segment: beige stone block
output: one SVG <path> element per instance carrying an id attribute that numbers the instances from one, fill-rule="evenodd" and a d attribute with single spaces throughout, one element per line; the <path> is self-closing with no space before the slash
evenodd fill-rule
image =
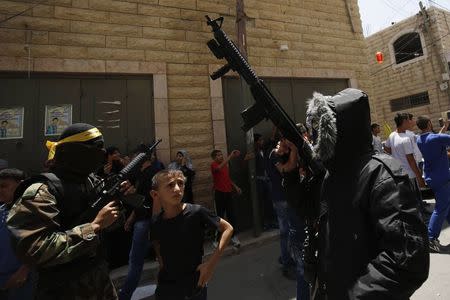
<path id="1" fill-rule="evenodd" d="M 185 30 L 187 29 L 201 31 L 202 29 L 202 24 L 200 20 L 196 21 L 179 19 L 161 17 L 160 20 L 160 26 L 164 28 L 173 29 Z"/>
<path id="2" fill-rule="evenodd" d="M 234 8 L 235 7 L 231 8 L 229 5 L 223 4 L 223 1 L 202 0 L 197 0 L 197 10 L 218 13 L 228 15 Z"/>
<path id="3" fill-rule="evenodd" d="M 189 41 L 198 42 L 206 44 L 206 42 L 213 38 L 213 36 L 212 34 L 208 32 L 190 31 L 186 31 L 186 40 Z M 230 36 L 231 40 L 235 40 L 234 38 Z"/>
<path id="4" fill-rule="evenodd" d="M 155 74 L 157 75 L 153 75 L 153 88 L 154 98 L 168 99 L 168 94 L 167 89 L 168 91 L 167 82 L 167 76 L 164 74 Z M 168 105 L 167 108 L 168 110 Z"/>
<path id="5" fill-rule="evenodd" d="M 89 8 L 89 0 L 72 0 L 72 5 L 73 7 L 82 8 Z"/>
<path id="6" fill-rule="evenodd" d="M 188 55 L 189 59 L 189 63 L 196 64 L 213 64 L 217 63 L 217 58 L 211 53 L 204 53 L 206 54 L 200 53 L 189 53 Z"/>
<path id="7" fill-rule="evenodd" d="M 62 32 L 66 32 L 70 31 L 70 21 L 66 20 L 62 20 L 46 18 L 35 17 L 23 16 L 18 16 L 14 18 L 9 20 L 8 21 L 8 28 L 17 28 L 22 29 L 50 31 Z"/>
<path id="8" fill-rule="evenodd" d="M 62 46 L 61 49 L 61 54 L 60 56 L 64 58 L 73 58 L 80 59 L 82 58 L 87 59 L 88 57 L 88 48 L 86 47 L 65 46 L 64 46 Z"/>
<path id="9" fill-rule="evenodd" d="M 225 144 L 226 142 L 226 132 L 225 121 L 223 120 L 216 120 L 214 121 L 213 122 L 214 142 L 214 144 Z"/>
<path id="10" fill-rule="evenodd" d="M 169 63 L 167 66 L 167 73 L 169 74 L 184 75 L 207 75 L 209 74 L 208 67 L 207 65 L 202 65 L 182 64 L 177 64 Z"/>
<path id="11" fill-rule="evenodd" d="M 158 74 L 164 71 L 164 66 L 157 64 L 151 64 L 144 62 L 135 61 L 113 60 L 107 60 L 106 63 L 106 69 L 108 73 L 136 74 Z"/>
<path id="12" fill-rule="evenodd" d="M 28 69 L 28 58 L 12 57 L 4 56 L 0 56 L 0 70 L 3 71 L 27 71 Z"/>
<path id="13" fill-rule="evenodd" d="M 210 78 L 209 79 L 210 91 L 212 99 L 213 98 L 219 98 L 223 97 L 222 84 L 222 79 L 219 78 L 219 79 L 214 80 Z"/>
<path id="14" fill-rule="evenodd" d="M 9 1 L 2 1 L 1 4 L 0 9 L 0 13 L 11 14 L 15 14 L 20 13 L 28 9 L 29 7 L 28 3 Z"/>
<path id="15" fill-rule="evenodd" d="M 158 145 L 158 149 L 165 149 L 169 150 L 170 148 L 170 135 L 169 124 L 167 123 L 155 123 L 155 137 L 157 138 L 161 138 L 162 140 L 160 144 Z"/>
<path id="16" fill-rule="evenodd" d="M 121 49 L 116 49 L 96 48 L 88 48 L 88 54 L 89 58 L 95 59 L 116 60 L 135 60 L 139 61 L 144 60 L 145 56 L 144 50 Z"/>
<path id="17" fill-rule="evenodd" d="M 165 40 L 138 38 L 128 37 L 127 40 L 127 47 L 133 49 L 155 50 L 165 50 L 165 44 L 166 44 Z"/>
<path id="18" fill-rule="evenodd" d="M 5 43 L 25 43 L 26 41 L 26 31 L 18 29 L 8 29 L 0 28 L 0 42 Z"/>
<path id="19" fill-rule="evenodd" d="M 49 43 L 52 44 L 58 45 L 81 46 L 90 46 L 105 47 L 105 36 L 101 35 L 87 34 L 72 33 L 68 33 L 50 32 L 49 35 Z"/>
<path id="20" fill-rule="evenodd" d="M 32 14 L 33 16 L 44 17 L 53 18 L 54 16 L 54 6 L 44 5 L 38 5 L 32 9 Z"/>
<path id="21" fill-rule="evenodd" d="M 127 25 L 118 25 L 101 23 L 87 22 L 75 21 L 71 21 L 70 31 L 73 32 L 96 34 L 127 36 L 138 37 L 142 36 L 142 27 Z"/>
<path id="22" fill-rule="evenodd" d="M 200 134 L 211 133 L 212 129 L 211 126 L 211 122 L 195 122 L 191 123 L 177 123 L 171 124 L 170 129 L 171 134 L 174 135 L 185 135 Z"/>
<path id="23" fill-rule="evenodd" d="M 168 104 L 168 99 L 154 98 L 154 105 L 155 119 L 155 123 L 168 123 L 169 119 Z"/>
<path id="24" fill-rule="evenodd" d="M 171 136 L 171 146 L 176 149 L 192 146 L 199 145 L 212 145 L 212 139 L 213 141 L 212 134 L 210 133 L 208 134 L 187 135 L 179 136 Z"/>
<path id="25" fill-rule="evenodd" d="M 169 7 L 159 6 L 140 4 L 138 6 L 138 14 L 154 16 L 168 17 L 173 18 L 180 18 L 180 8 Z"/>
<path id="26" fill-rule="evenodd" d="M 225 118 L 224 114 L 223 99 L 222 97 L 219 97 L 215 98 L 211 98 L 211 104 L 212 116 L 212 120 L 222 120 Z"/>
<path id="27" fill-rule="evenodd" d="M 51 72 L 73 72 L 82 73 L 105 73 L 105 62 L 100 60 L 85 60 L 69 59 L 47 58 L 35 58 L 34 63 L 34 71 Z"/>
<path id="28" fill-rule="evenodd" d="M 145 60 L 150 61 L 161 61 L 171 63 L 187 63 L 189 60 L 188 55 L 189 54 L 180 52 L 160 51 L 156 51 L 146 50 L 145 53 Z"/>
<path id="29" fill-rule="evenodd" d="M 143 37 L 148 38 L 164 39 L 169 40 L 181 40 L 181 41 L 185 40 L 185 38 L 186 34 L 184 30 L 178 30 L 162 28 L 144 27 L 143 30 Z"/>
<path id="30" fill-rule="evenodd" d="M 196 9 L 196 0 L 159 0 L 159 5 L 173 7 L 183 8 L 192 9 Z"/>
<path id="31" fill-rule="evenodd" d="M 126 13 L 132 13 L 136 14 L 138 10 L 137 9 L 137 4 L 123 1 L 107 0 L 96 0 L 92 1 L 89 1 L 89 8 L 95 10 L 110 11 L 114 11 Z"/>
<path id="32" fill-rule="evenodd" d="M 127 46 L 127 38 L 123 36 L 106 36 L 106 47 L 109 48 L 126 48 Z"/>
<path id="33" fill-rule="evenodd" d="M 59 7 L 55 7 L 55 18 L 74 20 L 81 21 L 87 21 L 96 20 L 96 22 L 109 22 L 109 16 L 107 12 L 96 11 L 92 10 L 75 8 Z"/>
<path id="34" fill-rule="evenodd" d="M 31 44 L 48 44 L 48 32 L 46 31 L 32 31 L 31 34 Z"/>
<path id="35" fill-rule="evenodd" d="M 167 69 L 166 64 L 165 62 L 140 62 L 140 69 L 142 73 L 153 74 L 165 74 L 167 73 Z"/>
<path id="36" fill-rule="evenodd" d="M 169 87 L 168 90 L 168 94 L 170 99 L 183 98 L 181 99 L 188 98 L 206 98 L 210 96 L 209 93 L 209 88 L 207 87 Z"/>
<path id="37" fill-rule="evenodd" d="M 110 22 L 114 24 L 120 24 L 137 25 L 155 27 L 159 27 L 160 23 L 159 18 L 157 17 L 139 15 L 129 14 L 120 13 L 116 13 L 110 12 L 112 13 L 109 13 L 110 18 Z"/>
<path id="38" fill-rule="evenodd" d="M 171 87 L 182 87 L 180 86 L 189 87 L 208 87 L 209 85 L 209 81 L 207 76 L 199 76 L 179 75 L 172 75 L 168 77 L 168 86 Z"/>
<path id="39" fill-rule="evenodd" d="M 197 99 L 169 99 L 169 110 L 172 111 L 178 110 L 181 111 L 190 110 L 193 108 L 200 110 L 205 110 L 210 109 L 210 103 L 209 99 L 205 98 L 206 99 L 201 99 L 195 98 Z"/>
<path id="40" fill-rule="evenodd" d="M 204 43 L 197 42 L 179 41 L 171 40 L 167 40 L 166 42 L 166 46 L 167 50 L 174 51 L 188 52 L 205 53 L 209 53 L 210 51 L 206 44 Z"/>
<path id="41" fill-rule="evenodd" d="M 210 110 L 191 110 L 187 111 L 171 111 L 169 115 L 169 119 L 171 124 L 176 123 L 183 123 L 204 122 L 210 122 L 211 120 L 211 114 Z"/>

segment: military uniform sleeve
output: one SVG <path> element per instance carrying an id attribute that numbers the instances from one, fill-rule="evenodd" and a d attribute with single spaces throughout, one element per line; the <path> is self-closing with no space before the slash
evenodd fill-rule
<path id="1" fill-rule="evenodd" d="M 13 207 L 8 215 L 7 224 L 11 232 L 16 253 L 21 260 L 28 264 L 43 267 L 62 264 L 69 262 L 83 255 L 94 255 L 99 241 L 90 224 L 83 224 L 66 231 L 62 231 L 60 227 L 59 212 L 56 203 L 56 199 L 49 191 L 47 185 L 38 183 L 32 185 L 25 191 L 23 195 Z"/>
<path id="2" fill-rule="evenodd" d="M 350 291 L 349 299 L 408 299 L 422 284 L 428 278 L 429 266 L 429 256 L 427 230 L 418 211 L 416 198 L 406 175 L 400 177 L 384 176 L 389 171 L 382 170 L 383 175 L 379 177 L 370 196 L 370 202 L 368 206 L 368 216 L 372 225 L 377 243 L 378 254 L 369 264 Z"/>

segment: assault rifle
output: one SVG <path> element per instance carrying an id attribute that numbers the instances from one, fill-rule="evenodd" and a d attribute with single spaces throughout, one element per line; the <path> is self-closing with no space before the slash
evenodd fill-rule
<path id="1" fill-rule="evenodd" d="M 138 208 L 143 206 L 143 197 L 139 195 L 131 195 L 123 196 L 120 191 L 121 183 L 129 179 L 134 174 L 136 169 L 140 167 L 146 159 L 151 156 L 156 147 L 162 140 L 161 138 L 155 142 L 143 152 L 139 154 L 126 166 L 116 175 L 112 175 L 105 180 L 100 182 L 101 186 L 97 192 L 97 198 L 85 212 L 80 215 L 80 216 L 74 224 L 74 226 L 81 224 L 88 221 L 92 221 L 100 210 L 111 201 L 117 199 L 119 200 L 122 206 L 123 203 Z"/>
<path id="2" fill-rule="evenodd" d="M 284 137 L 292 142 L 297 146 L 300 156 L 309 170 L 315 176 L 320 176 L 324 173 L 324 169 L 321 163 L 314 159 L 312 150 L 306 142 L 293 121 L 281 106 L 277 100 L 271 93 L 263 81 L 255 73 L 247 61 L 241 54 L 238 48 L 229 38 L 221 28 L 223 21 L 223 17 L 213 20 L 206 15 L 207 23 L 212 29 L 215 38 L 207 42 L 207 45 L 213 54 L 219 59 L 225 58 L 227 63 L 209 77 L 214 80 L 223 76 L 230 70 L 236 71 L 246 82 L 249 85 L 251 93 L 256 103 L 241 113 L 244 123 L 242 128 L 245 132 L 252 128 L 264 119 L 270 119 Z"/>

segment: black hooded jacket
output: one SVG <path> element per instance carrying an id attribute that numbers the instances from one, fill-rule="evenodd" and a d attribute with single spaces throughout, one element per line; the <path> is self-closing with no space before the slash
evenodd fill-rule
<path id="1" fill-rule="evenodd" d="M 417 202 L 407 175 L 403 172 L 398 162 L 386 155 L 375 155 L 371 146 L 372 138 L 370 128 L 370 109 L 367 95 L 356 89 L 347 89 L 332 97 L 315 94 L 308 108 L 309 117 L 316 115 L 315 125 L 318 133 L 318 141 L 315 150 L 326 166 L 327 172 L 322 187 L 322 201 L 326 204 L 327 212 L 319 221 L 319 264 L 318 279 L 320 292 L 315 299 L 343 300 L 348 299 L 408 299 L 422 284 L 428 277 L 429 259 L 427 230 L 417 209 Z M 317 109 L 317 105 L 327 105 L 326 110 Z M 335 122 L 329 126 L 325 121 Z"/>

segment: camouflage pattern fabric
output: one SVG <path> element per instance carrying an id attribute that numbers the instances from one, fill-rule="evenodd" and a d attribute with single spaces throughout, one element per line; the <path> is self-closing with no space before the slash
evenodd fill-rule
<path id="1" fill-rule="evenodd" d="M 39 279 L 37 291 L 37 299 L 102 299 L 106 300 L 118 298 L 108 274 L 107 264 L 101 259 L 96 259 L 100 242 L 89 223 L 80 225 L 65 231 L 61 228 L 60 212 L 57 206 L 57 199 L 49 192 L 47 184 L 35 183 L 26 189 L 22 196 L 11 209 L 7 219 L 7 224 L 12 234 L 15 246 L 16 253 L 22 261 L 37 268 L 39 272 Z M 56 276 L 51 276 L 53 267 L 57 269 Z M 66 267 L 75 261 L 75 266 Z"/>

